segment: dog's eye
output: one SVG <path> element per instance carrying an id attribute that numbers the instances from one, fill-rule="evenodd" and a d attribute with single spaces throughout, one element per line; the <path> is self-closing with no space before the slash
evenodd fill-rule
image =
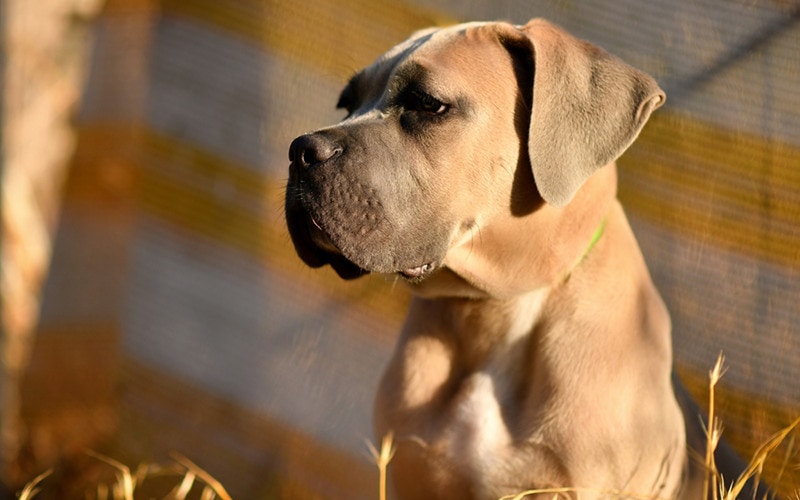
<path id="1" fill-rule="evenodd" d="M 448 105 L 439 100 L 427 93 L 416 90 L 411 92 L 410 92 L 406 106 L 407 110 L 417 111 L 432 115 L 440 115 L 445 113 L 448 109 Z"/>

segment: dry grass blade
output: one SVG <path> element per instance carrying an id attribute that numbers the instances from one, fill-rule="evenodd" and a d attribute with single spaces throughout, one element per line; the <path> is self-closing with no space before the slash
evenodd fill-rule
<path id="1" fill-rule="evenodd" d="M 501 497 L 497 500 L 522 500 L 528 496 L 534 495 L 553 494 L 553 498 L 556 499 L 569 493 L 585 493 L 599 496 L 603 498 L 617 498 L 651 500 L 673 500 L 655 496 L 652 494 L 642 494 L 617 490 L 607 490 L 585 487 L 554 487 L 528 490 L 519 493 Z"/>
<path id="2" fill-rule="evenodd" d="M 790 439 L 779 471 L 774 482 L 778 483 L 780 482 L 787 467 L 791 458 L 792 454 L 795 449 L 795 435 L 792 435 Z M 794 492 L 800 496 L 800 488 Z"/>
<path id="3" fill-rule="evenodd" d="M 709 492 L 712 492 L 714 500 L 718 499 L 718 474 L 714 456 L 714 453 L 721 438 L 722 432 L 722 427 L 715 414 L 715 388 L 724 373 L 723 365 L 724 363 L 724 355 L 720 353 L 714 366 L 709 375 L 709 411 L 708 420 L 709 426 L 706 430 L 707 438 L 705 462 L 706 474 L 704 478 L 704 494 L 707 499 Z"/>
<path id="4" fill-rule="evenodd" d="M 37 476 L 25 486 L 19 496 L 19 500 L 31 500 L 37 495 L 40 490 L 39 485 L 43 480 L 52 474 L 52 470 L 48 470 Z"/>
<path id="5" fill-rule="evenodd" d="M 562 487 L 564 488 L 553 488 L 541 489 L 527 490 L 514 495 L 504 496 L 497 500 L 523 500 L 527 496 L 539 494 L 554 494 L 553 498 L 556 499 L 563 493 L 577 492 L 577 488 Z"/>
<path id="6" fill-rule="evenodd" d="M 86 453 L 110 465 L 119 471 L 118 481 L 113 488 L 115 498 L 121 498 L 125 500 L 133 500 L 133 493 L 135 484 L 129 468 L 123 464 L 115 460 L 93 451 L 87 449 Z"/>
<path id="7" fill-rule="evenodd" d="M 144 463 L 140 463 L 133 477 L 134 485 L 141 485 L 146 478 L 150 477 L 154 469 L 157 469 L 157 467 L 153 465 Z"/>
<path id="8" fill-rule="evenodd" d="M 194 484 L 196 476 L 190 469 L 184 476 L 180 484 L 175 487 L 167 496 L 167 500 L 183 500 L 187 497 L 189 492 Z"/>
<path id="9" fill-rule="evenodd" d="M 391 432 L 384 436 L 382 440 L 380 452 L 377 451 L 371 442 L 367 441 L 367 445 L 379 470 L 379 500 L 386 500 L 386 490 L 388 465 L 394 456 L 396 450 L 393 445 L 393 434 Z"/>
<path id="10" fill-rule="evenodd" d="M 767 458 L 789 435 L 793 431 L 800 426 L 800 416 L 788 426 L 782 430 L 774 434 L 763 444 L 757 449 L 747 468 L 736 481 L 732 484 L 728 493 L 725 499 L 737 499 L 744 487 L 746 482 L 760 471 Z"/>
<path id="11" fill-rule="evenodd" d="M 232 500 L 231 496 L 230 496 L 220 482 L 204 470 L 182 455 L 177 453 L 173 453 L 172 456 L 174 460 L 183 466 L 189 471 L 193 473 L 212 489 L 214 494 L 223 500 Z"/>
<path id="12" fill-rule="evenodd" d="M 216 495 L 214 491 L 211 487 L 207 486 L 206 486 L 201 494 L 200 500 L 214 500 L 214 499 Z"/>

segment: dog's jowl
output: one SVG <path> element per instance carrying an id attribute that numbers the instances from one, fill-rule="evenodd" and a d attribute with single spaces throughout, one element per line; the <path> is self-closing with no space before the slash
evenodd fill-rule
<path id="1" fill-rule="evenodd" d="M 532 489 L 571 488 L 576 497 L 702 498 L 702 469 L 690 457 L 689 447 L 703 451 L 698 419 L 680 387 L 673 387 L 670 321 L 616 195 L 616 159 L 627 149 L 666 96 L 651 77 L 545 21 L 536 19 L 521 27 L 502 23 L 474 23 L 418 32 L 354 76 L 342 91 L 338 105 L 348 113 L 344 121 L 297 138 L 291 145 L 285 216 L 298 254 L 312 268 L 330 264 L 342 278 L 351 279 L 369 273 L 397 273 L 416 293 L 405 325 L 379 387 L 374 410 L 377 439 L 392 431 L 398 451 L 389 468 L 397 498 L 496 498 Z"/>

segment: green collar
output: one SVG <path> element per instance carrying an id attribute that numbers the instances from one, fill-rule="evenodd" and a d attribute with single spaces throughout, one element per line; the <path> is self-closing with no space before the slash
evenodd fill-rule
<path id="1" fill-rule="evenodd" d="M 569 271 L 565 277 L 564 281 L 567 281 L 570 277 L 572 273 L 583 261 L 595 246 L 602 236 L 603 235 L 606 222 L 606 218 L 604 217 L 599 226 L 594 233 L 587 247 Z"/>
<path id="2" fill-rule="evenodd" d="M 596 230 L 592 237 L 588 246 L 584 252 L 579 260 L 579 263 L 585 259 L 586 257 L 595 246 L 603 234 L 606 222 L 605 216 Z"/>

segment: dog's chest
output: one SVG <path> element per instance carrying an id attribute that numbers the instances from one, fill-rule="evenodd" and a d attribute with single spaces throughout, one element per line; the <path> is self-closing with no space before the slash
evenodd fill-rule
<path id="1" fill-rule="evenodd" d="M 474 492 L 478 498 L 491 497 L 501 492 L 493 489 L 498 483 L 495 478 L 507 478 L 499 483 L 509 486 L 507 477 L 524 478 L 531 472 L 530 459 L 541 460 L 540 454 L 536 452 L 538 440 L 537 425 L 526 410 L 532 403 L 529 387 L 532 370 L 529 364 L 536 340 L 530 336 L 533 323 L 538 314 L 535 307 L 529 307 L 516 316 L 517 320 L 508 326 L 507 335 L 478 369 L 463 378 L 450 403 L 450 411 L 445 414 L 442 424 L 443 451 L 447 461 L 473 481 Z M 538 306 L 540 301 L 536 300 L 534 305 Z"/>
<path id="2" fill-rule="evenodd" d="M 443 432 L 438 441 L 439 459 L 445 462 L 471 483 L 471 492 L 474 498 L 494 498 L 521 491 L 530 485 L 531 479 L 549 484 L 554 478 L 547 473 L 536 474 L 549 468 L 547 455 L 540 452 L 540 437 L 536 431 L 537 423 L 528 420 L 529 413 L 524 413 L 525 403 L 513 400 L 519 393 L 514 378 L 507 373 L 498 373 L 488 370 L 475 373 L 463 381 L 460 392 L 454 401 L 449 414 L 442 423 Z"/>
<path id="3" fill-rule="evenodd" d="M 386 387 L 398 388 L 403 405 L 396 406 L 396 392 L 388 391 L 383 394 L 386 411 L 378 431 L 393 430 L 398 440 L 399 453 L 394 467 L 409 469 L 423 487 L 421 491 L 465 491 L 463 498 L 489 498 L 511 493 L 530 483 L 531 471 L 539 468 L 530 464 L 546 462 L 538 451 L 538 425 L 528 410 L 537 404 L 530 386 L 537 342 L 532 333 L 545 297 L 537 294 L 501 311 L 503 316 L 492 310 L 493 320 L 476 310 L 463 311 L 458 322 L 447 323 L 448 332 L 458 332 L 458 341 L 433 339 L 455 339 L 450 333 L 436 337 L 426 334 L 409 336 L 399 352 L 404 362 L 392 366 L 399 369 L 388 373 Z M 391 383 L 402 382 L 398 387 Z"/>
<path id="4" fill-rule="evenodd" d="M 495 456 L 523 436 L 515 435 L 519 428 L 515 423 L 518 419 L 517 413 L 523 405 L 517 400 L 521 395 L 521 384 L 527 383 L 529 374 L 526 365 L 534 341 L 531 337 L 531 331 L 538 315 L 543 299 L 540 294 L 534 294 L 526 301 L 520 301 L 514 309 L 509 311 L 505 321 L 495 321 L 494 325 L 486 325 L 483 321 L 467 320 L 462 330 L 465 338 L 476 338 L 487 335 L 487 330 L 496 325 L 502 328 L 502 334 L 493 336 L 498 339 L 471 371 L 463 376 L 450 402 L 449 423 L 445 426 L 455 457 L 461 457 L 473 464 L 478 466 L 490 456 Z"/>

